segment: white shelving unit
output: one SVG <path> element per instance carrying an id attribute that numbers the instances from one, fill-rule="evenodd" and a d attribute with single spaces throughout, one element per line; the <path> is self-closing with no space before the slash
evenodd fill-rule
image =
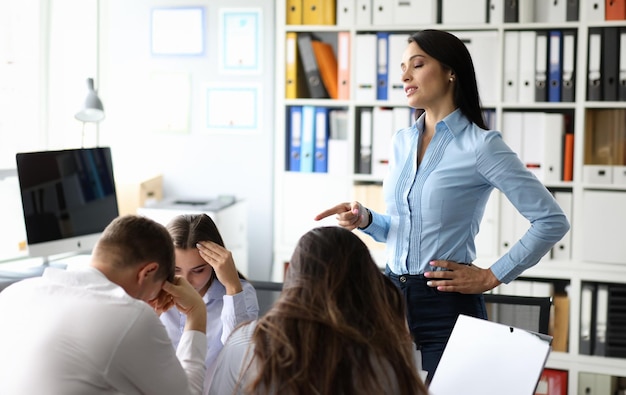
<path id="1" fill-rule="evenodd" d="M 349 115 L 348 128 L 349 164 L 355 163 L 357 109 L 364 107 L 383 107 L 406 106 L 406 103 L 391 103 L 387 101 L 358 102 L 354 100 L 310 99 L 285 99 L 285 36 L 287 32 L 318 32 L 326 34 L 348 31 L 351 38 L 351 76 L 360 62 L 376 62 L 375 54 L 356 54 L 354 49 L 355 35 L 380 31 L 407 33 L 428 28 L 452 31 L 493 31 L 499 36 L 499 48 L 494 49 L 492 58 L 498 61 L 496 75 L 499 101 L 483 103 L 484 108 L 494 110 L 497 130 L 502 130 L 503 113 L 510 111 L 530 111 L 565 112 L 573 114 L 574 130 L 574 158 L 573 181 L 545 184 L 549 189 L 572 191 L 573 203 L 571 221 L 572 251 L 570 260 L 553 260 L 547 256 L 537 265 L 524 273 L 523 277 L 569 281 L 568 292 L 570 303 L 568 352 L 552 352 L 546 367 L 569 371 L 568 394 L 579 394 L 578 381 L 580 372 L 602 374 L 622 377 L 626 375 L 626 359 L 585 355 L 579 353 L 581 289 L 583 282 L 597 282 L 626 284 L 626 257 L 623 264 L 583 261 L 586 232 L 590 232 L 582 222 L 584 211 L 583 199 L 585 191 L 594 190 L 622 192 L 626 203 L 626 185 L 599 185 L 586 182 L 583 178 L 585 156 L 586 111 L 596 109 L 626 109 L 626 102 L 587 101 L 587 60 L 589 28 L 617 26 L 626 28 L 626 21 L 588 21 L 586 12 L 592 0 L 579 0 L 579 21 L 554 24 L 544 23 L 499 23 L 475 25 L 448 25 L 436 24 L 413 26 L 399 25 L 340 26 L 286 25 L 286 1 L 278 1 L 276 8 L 276 77 L 275 152 L 275 220 L 273 281 L 282 281 L 285 262 L 288 262 L 298 239 L 304 232 L 317 225 L 335 225 L 334 217 L 317 224 L 312 218 L 319 212 L 342 201 L 351 201 L 354 197 L 353 185 L 365 182 L 381 182 L 379 178 L 351 173 L 341 176 L 318 173 L 302 173 L 286 171 L 287 123 L 287 107 L 297 105 L 312 105 L 346 109 Z M 511 30 L 518 31 L 572 30 L 576 32 L 575 102 L 506 103 L 502 101 L 504 33 Z M 476 262 L 479 266 L 488 267 L 502 254 L 484 256 L 478 251 L 479 257 Z M 385 265 L 382 251 L 376 250 L 372 252 L 380 265 Z M 495 200 L 502 199 L 496 191 Z M 350 95 L 354 98 L 354 83 Z M 494 245 L 499 245 L 499 240 L 493 240 Z M 494 235 L 499 238 L 498 227 Z"/>

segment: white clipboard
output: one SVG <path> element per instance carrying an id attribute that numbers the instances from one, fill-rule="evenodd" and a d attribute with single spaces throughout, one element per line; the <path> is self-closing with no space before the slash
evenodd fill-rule
<path id="1" fill-rule="evenodd" d="M 551 349 L 552 337 L 497 323 L 460 314 L 456 323 L 431 382 L 429 388 L 430 395 L 454 395 L 458 394 L 471 395 L 533 395 Z"/>

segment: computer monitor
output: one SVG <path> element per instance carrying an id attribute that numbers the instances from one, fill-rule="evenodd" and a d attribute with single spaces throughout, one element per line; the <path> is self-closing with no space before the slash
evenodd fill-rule
<path id="1" fill-rule="evenodd" d="M 17 171 L 21 196 L 29 257 L 43 257 L 46 262 L 50 256 L 68 253 L 90 252 L 104 229 L 118 214 L 118 208 L 113 171 L 111 152 L 110 147 L 97 147 L 51 151 L 16 153 Z"/>

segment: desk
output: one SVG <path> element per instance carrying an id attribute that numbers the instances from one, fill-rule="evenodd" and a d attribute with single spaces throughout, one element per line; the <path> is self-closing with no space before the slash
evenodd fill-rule
<path id="1" fill-rule="evenodd" d="M 249 277 L 248 262 L 247 219 L 247 204 L 243 201 L 232 201 L 219 203 L 219 200 L 195 200 L 167 199 L 146 207 L 142 207 L 137 210 L 137 214 L 145 216 L 165 225 L 175 216 L 183 214 L 198 214 L 205 213 L 214 221 L 224 241 L 226 248 L 231 251 L 237 268 L 244 276 Z"/>
<path id="2" fill-rule="evenodd" d="M 19 257 L 13 260 L 3 261 L 0 265 L 0 291 L 17 281 L 28 278 L 41 276 L 46 267 L 56 267 L 64 269 L 70 269 L 81 266 L 86 266 L 90 263 L 91 254 L 78 254 L 70 255 L 64 254 L 53 257 L 46 264 L 42 257 L 32 258 L 27 256 Z"/>

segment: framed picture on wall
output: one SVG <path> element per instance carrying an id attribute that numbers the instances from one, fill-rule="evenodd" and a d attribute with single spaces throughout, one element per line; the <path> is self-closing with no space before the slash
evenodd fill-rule
<path id="1" fill-rule="evenodd" d="M 161 56 L 173 55 L 196 56 L 204 55 L 205 15 L 205 9 L 202 7 L 154 7 L 151 13 L 151 51 L 152 55 Z"/>
<path id="2" fill-rule="evenodd" d="M 186 72 L 172 71 L 152 71 L 149 75 L 148 93 L 149 113 L 146 117 L 149 126 L 152 131 L 184 134 L 189 132 L 191 100 L 191 78 L 190 73 Z"/>
<path id="3" fill-rule="evenodd" d="M 261 73 L 262 36 L 261 21 L 261 8 L 238 8 L 236 9 L 220 9 L 219 14 L 219 46 L 218 50 L 219 56 L 219 70 L 221 73 L 244 74 L 257 74 Z"/>
<path id="4" fill-rule="evenodd" d="M 260 86 L 253 84 L 216 84 L 208 87 L 206 91 L 206 131 L 232 133 L 230 132 L 249 133 L 260 131 Z"/>

